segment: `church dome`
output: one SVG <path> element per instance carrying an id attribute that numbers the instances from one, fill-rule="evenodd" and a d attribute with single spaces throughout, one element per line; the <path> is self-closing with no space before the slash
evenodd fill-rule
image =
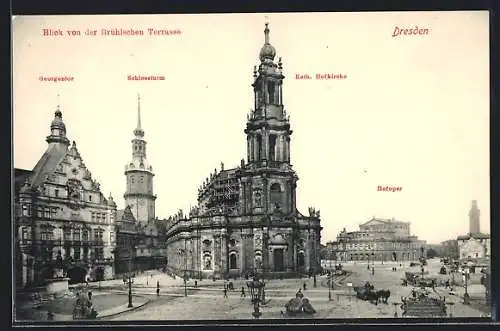
<path id="1" fill-rule="evenodd" d="M 112 196 L 111 197 L 111 193 L 107 200 L 107 205 L 111 207 L 116 207 L 117 205 L 114 200 Z"/>
<path id="2" fill-rule="evenodd" d="M 51 124 L 51 129 L 60 129 L 65 131 L 66 129 L 64 122 L 62 120 L 62 113 L 58 108 L 55 113 L 55 117 Z"/>
<path id="3" fill-rule="evenodd" d="M 264 61 L 266 59 L 274 60 L 274 59 L 276 55 L 276 51 L 274 47 L 270 44 L 264 44 L 260 51 L 259 57 L 261 61 Z"/>
<path id="4" fill-rule="evenodd" d="M 259 56 L 259 57 L 262 62 L 268 59 L 272 61 L 275 57 L 276 55 L 276 51 L 274 47 L 270 44 L 269 39 L 269 32 L 268 23 L 266 23 L 264 32 L 265 36 L 265 42 L 260 51 Z"/>

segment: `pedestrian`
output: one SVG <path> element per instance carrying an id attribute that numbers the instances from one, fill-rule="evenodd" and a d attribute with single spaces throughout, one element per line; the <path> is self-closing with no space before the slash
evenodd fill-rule
<path id="1" fill-rule="evenodd" d="M 89 291 L 88 294 L 89 301 L 93 300 L 92 299 L 92 291 Z"/>
<path id="2" fill-rule="evenodd" d="M 226 287 L 224 287 L 223 294 L 224 294 L 224 298 L 227 298 L 227 291 Z"/>
<path id="3" fill-rule="evenodd" d="M 194 287 L 197 288 L 197 284 L 198 284 L 197 280 L 195 280 Z"/>
<path id="4" fill-rule="evenodd" d="M 241 297 L 246 297 L 245 290 L 245 289 L 242 285 L 241 292 Z"/>
<path id="5" fill-rule="evenodd" d="M 156 292 L 157 296 L 159 296 L 160 289 L 161 288 L 157 287 Z"/>
<path id="6" fill-rule="evenodd" d="M 304 281 L 303 285 L 303 289 L 305 292 L 306 288 L 306 284 Z"/>
<path id="7" fill-rule="evenodd" d="M 372 268 L 371 271 L 372 275 L 374 275 L 374 268 Z"/>

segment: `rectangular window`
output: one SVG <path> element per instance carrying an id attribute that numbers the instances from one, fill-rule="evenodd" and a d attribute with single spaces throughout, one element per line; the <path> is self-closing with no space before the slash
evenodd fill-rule
<path id="1" fill-rule="evenodd" d="M 89 234 L 87 230 L 84 230 L 82 234 L 82 238 L 85 242 L 86 241 L 89 239 Z"/>
<path id="2" fill-rule="evenodd" d="M 52 217 L 56 216 L 57 214 L 58 207 L 57 209 L 57 207 L 53 207 L 51 213 L 52 213 Z"/>
<path id="3" fill-rule="evenodd" d="M 22 230 L 22 240 L 27 240 L 28 238 L 28 233 L 27 228 L 23 227 Z"/>
<path id="4" fill-rule="evenodd" d="M 100 260 L 104 259 L 104 255 L 103 248 L 98 248 L 94 249 L 96 250 L 96 257 L 99 261 Z"/>
<path id="5" fill-rule="evenodd" d="M 22 208 L 22 215 L 24 216 L 28 216 L 28 207 L 27 205 L 23 205 Z"/>
<path id="6" fill-rule="evenodd" d="M 80 240 L 80 230 L 74 230 L 73 235 L 73 240 L 78 241 Z"/>
<path id="7" fill-rule="evenodd" d="M 44 217 L 46 218 L 50 218 L 50 208 L 46 207 L 45 209 L 44 207 Z"/>
<path id="8" fill-rule="evenodd" d="M 38 207 L 37 210 L 37 216 L 41 218 L 42 216 L 43 218 L 43 207 Z"/>
<path id="9" fill-rule="evenodd" d="M 59 190 L 57 189 L 55 189 L 54 193 L 55 197 L 59 197 Z"/>
<path id="10" fill-rule="evenodd" d="M 88 247 L 84 247 L 83 250 L 83 254 L 82 258 L 85 259 L 89 258 L 88 257 L 88 253 L 89 251 Z"/>
<path id="11" fill-rule="evenodd" d="M 76 260 L 80 260 L 80 247 L 76 246 L 78 247 L 74 247 L 74 259 Z"/>
<path id="12" fill-rule="evenodd" d="M 67 228 L 66 227 L 63 231 L 63 239 L 66 240 L 70 240 L 71 238 L 71 229 Z"/>
<path id="13" fill-rule="evenodd" d="M 91 215 L 92 219 L 92 222 L 96 222 L 96 214 L 93 212 L 91 213 L 92 217 Z"/>

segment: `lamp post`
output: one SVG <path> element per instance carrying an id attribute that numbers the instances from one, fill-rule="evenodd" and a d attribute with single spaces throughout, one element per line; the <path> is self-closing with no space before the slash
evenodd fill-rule
<path id="1" fill-rule="evenodd" d="M 129 257 L 128 284 L 128 307 L 131 308 L 133 307 L 132 298 L 132 284 L 134 281 L 132 278 L 131 264 L 132 260 L 132 245 L 130 245 L 129 248 Z"/>
<path id="2" fill-rule="evenodd" d="M 330 302 L 332 298 L 331 297 L 332 293 L 331 292 L 331 283 L 333 282 L 333 278 L 332 261 L 332 257 L 333 253 L 334 252 L 330 251 L 329 260 L 329 267 L 330 265 L 329 272 L 329 282 L 328 286 L 329 290 L 328 298 Z"/>
<path id="3" fill-rule="evenodd" d="M 420 248 L 421 252 L 421 267 L 422 281 L 424 278 L 424 260 L 425 262 L 424 257 L 424 248 L 423 246 Z"/>
<path id="4" fill-rule="evenodd" d="M 468 279 L 470 274 L 470 270 L 468 266 L 467 265 L 464 269 L 463 273 L 464 285 L 465 292 L 464 295 L 464 301 L 463 303 L 467 305 L 470 303 L 470 297 L 468 293 L 468 287 L 467 289 L 468 283 Z"/>
<path id="5" fill-rule="evenodd" d="M 249 288 L 251 296 L 251 303 L 252 301 L 254 307 L 254 311 L 252 312 L 252 316 L 256 319 L 261 318 L 259 317 L 263 314 L 260 312 L 260 303 L 263 302 L 263 299 L 265 283 L 264 282 L 259 280 L 258 277 L 253 277 L 255 278 L 251 281 L 247 282 L 247 287 Z"/>

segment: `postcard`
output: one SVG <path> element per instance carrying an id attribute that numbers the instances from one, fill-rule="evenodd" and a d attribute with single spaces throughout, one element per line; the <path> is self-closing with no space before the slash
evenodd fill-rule
<path id="1" fill-rule="evenodd" d="M 16 16 L 12 18 L 13 146 L 14 303 L 16 321 L 181 321 L 236 321 L 311 319 L 315 320 L 397 318 L 409 323 L 420 318 L 491 317 L 490 281 L 489 100 L 489 15 L 487 11 L 429 11 L 425 12 L 382 12 Z"/>

